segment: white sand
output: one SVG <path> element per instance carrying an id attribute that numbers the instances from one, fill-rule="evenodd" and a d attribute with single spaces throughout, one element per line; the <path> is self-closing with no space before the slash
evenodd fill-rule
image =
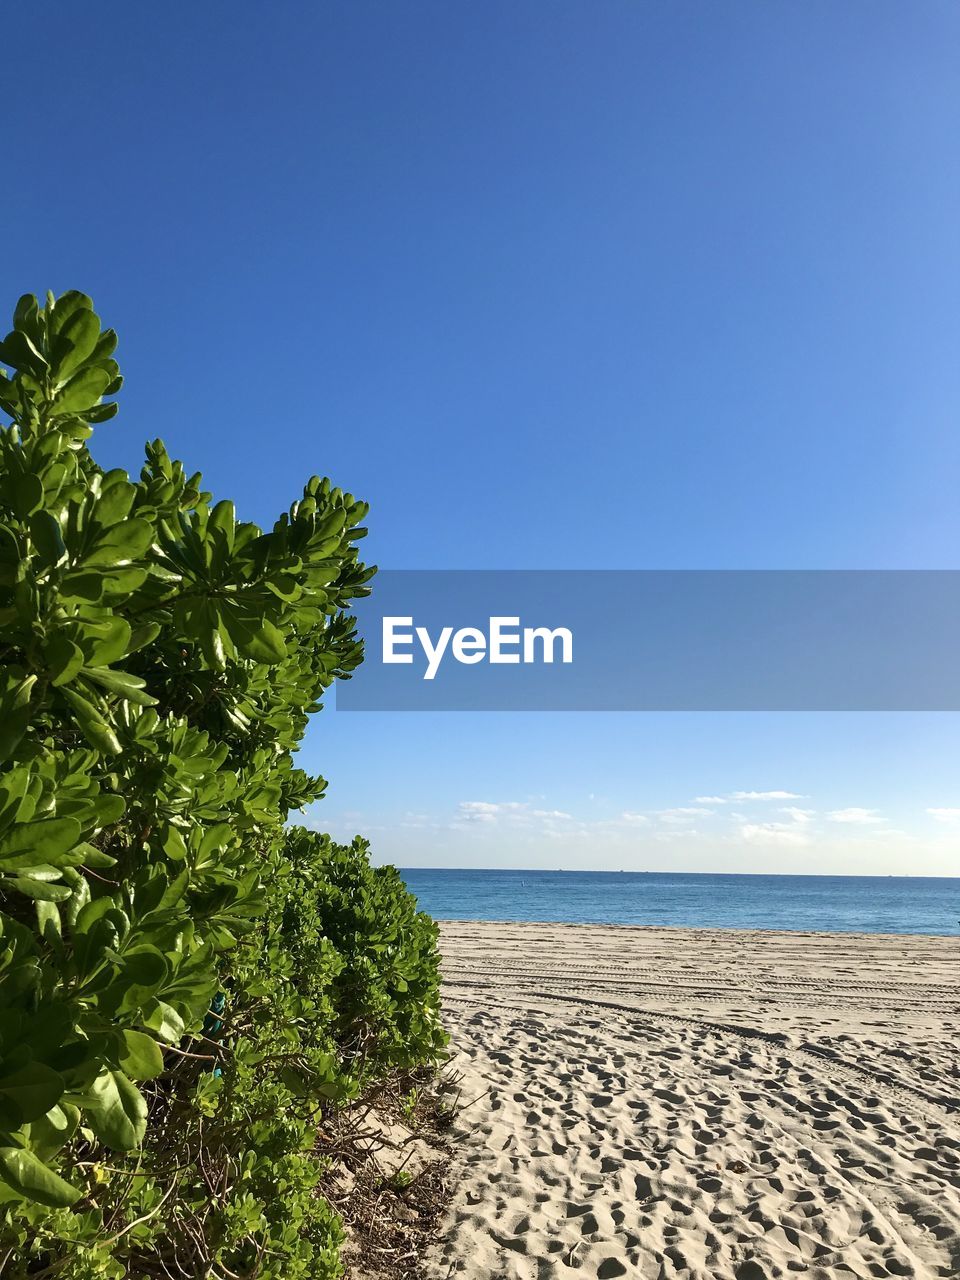
<path id="1" fill-rule="evenodd" d="M 960 939 L 547 925 L 450 923 L 443 927 L 446 1016 L 465 1076 L 464 1099 L 490 1091 L 460 1116 L 461 1181 L 431 1273 L 489 1280 L 543 1280 L 573 1276 L 758 1280 L 797 1275 L 817 1279 L 960 1276 Z"/>

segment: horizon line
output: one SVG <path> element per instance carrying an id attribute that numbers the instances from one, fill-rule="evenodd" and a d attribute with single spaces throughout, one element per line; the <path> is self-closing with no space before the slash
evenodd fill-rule
<path id="1" fill-rule="evenodd" d="M 437 866 L 429 864 L 403 865 L 389 861 L 376 864 L 382 866 L 393 866 L 400 871 L 481 871 L 506 872 L 520 874 L 575 874 L 703 876 L 724 876 L 748 878 L 773 878 L 866 879 L 915 879 L 960 880 L 960 876 L 925 874 L 875 873 L 870 874 L 795 872 L 667 871 L 660 870 L 613 868 L 578 868 L 463 866 Z"/>

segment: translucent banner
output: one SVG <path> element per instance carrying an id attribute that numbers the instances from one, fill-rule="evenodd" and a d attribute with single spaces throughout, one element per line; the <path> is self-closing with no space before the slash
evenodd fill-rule
<path id="1" fill-rule="evenodd" d="M 384 571 L 373 580 L 373 595 L 357 609 L 367 657 L 353 680 L 337 685 L 338 711 L 536 710 L 907 711 L 960 710 L 960 571 Z"/>

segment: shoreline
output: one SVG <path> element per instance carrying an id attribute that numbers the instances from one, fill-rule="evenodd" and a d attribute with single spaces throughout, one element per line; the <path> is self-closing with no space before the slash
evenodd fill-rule
<path id="1" fill-rule="evenodd" d="M 956 1043 L 960 998 L 960 953 L 951 936 L 520 922 L 443 922 L 444 1012 L 468 1106 L 457 1123 L 459 1181 L 430 1274 L 497 1280 L 635 1277 L 641 1280 L 766 1280 L 797 1275 L 812 1280 L 872 1280 L 877 1276 L 948 1277 L 960 1274 L 960 1067 Z"/>
<path id="2" fill-rule="evenodd" d="M 892 931 L 850 930 L 806 930 L 759 926 L 748 928 L 741 926 L 638 924 L 595 921 L 465 918 L 444 917 L 432 916 L 442 928 L 461 926 L 491 926 L 500 927 L 543 926 L 551 928 L 577 928 L 654 933 L 676 933 L 684 936 L 693 933 L 760 935 L 768 934 L 818 938 L 870 939 L 876 938 L 929 939 L 943 942 L 955 937 L 960 945 L 960 923 L 955 933 L 908 933 Z"/>

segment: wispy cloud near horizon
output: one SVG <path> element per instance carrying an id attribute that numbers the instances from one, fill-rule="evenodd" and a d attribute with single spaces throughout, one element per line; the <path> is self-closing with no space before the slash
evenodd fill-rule
<path id="1" fill-rule="evenodd" d="M 947 824 L 954 823 L 960 823 L 960 807 L 933 807 L 926 810 L 927 814 L 934 818 L 938 822 Z"/>
<path id="2" fill-rule="evenodd" d="M 834 823 L 852 825 L 876 825 L 884 823 L 886 819 L 876 810 L 853 806 L 828 812 L 826 816 L 827 820 Z"/>
<path id="3" fill-rule="evenodd" d="M 804 826 L 798 823 L 789 823 L 772 822 L 768 823 L 747 823 L 740 826 L 738 832 L 739 839 L 749 844 L 805 846 L 811 844 L 811 836 Z"/>
<path id="4" fill-rule="evenodd" d="M 605 800 L 601 809 L 583 793 L 582 806 L 550 807 L 560 795 L 533 794 L 523 799 L 468 799 L 430 813 L 422 809 L 375 815 L 344 811 L 338 818 L 370 837 L 379 857 L 403 865 L 542 865 L 550 868 L 768 872 L 773 869 L 794 874 L 901 874 L 923 854 L 932 874 L 955 874 L 956 831 L 960 825 L 960 805 L 918 805 L 911 814 L 856 805 L 827 808 L 780 802 L 799 793 L 772 791 L 726 792 L 714 806 L 690 803 L 658 808 L 614 808 Z M 316 821 L 310 813 L 310 826 L 336 831 L 338 822 Z M 740 804 L 728 803 L 737 794 Z"/>
<path id="5" fill-rule="evenodd" d="M 808 798 L 801 794 L 785 790 L 738 790 L 723 795 L 701 796 L 694 797 L 697 804 L 723 804 L 749 801 L 796 800 Z"/>

